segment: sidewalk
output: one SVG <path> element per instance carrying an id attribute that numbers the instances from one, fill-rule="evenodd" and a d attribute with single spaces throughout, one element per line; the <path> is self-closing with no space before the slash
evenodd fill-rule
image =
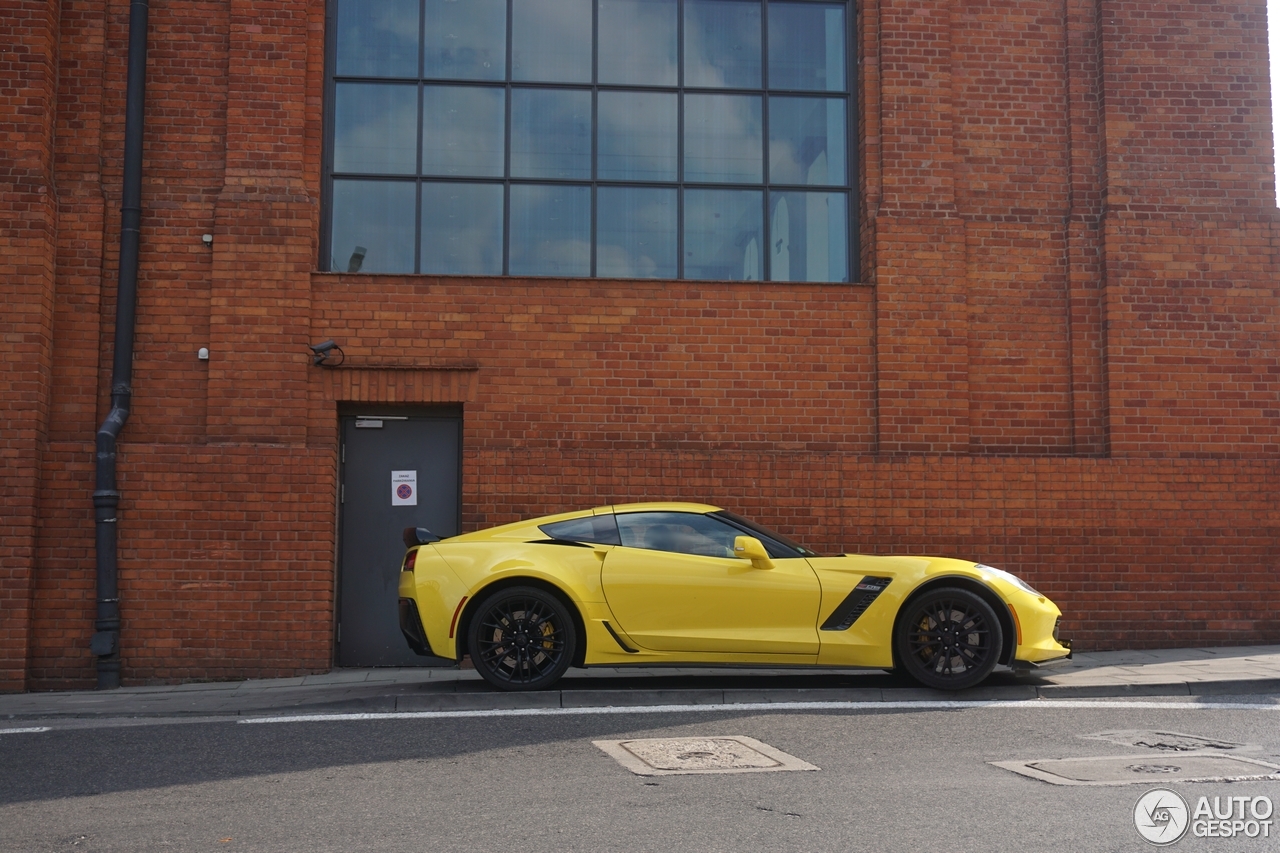
<path id="1" fill-rule="evenodd" d="M 921 688 L 905 677 L 873 671 L 783 669 L 665 668 L 643 669 L 604 668 L 570 671 L 554 690 L 534 693 L 505 693 L 492 690 L 471 670 L 424 668 L 390 669 L 338 669 L 326 674 L 292 678 L 123 688 L 119 690 L 0 694 L 0 720 L 81 717 L 228 717 L 286 712 L 367 712 L 424 711 L 801 701 L 894 701 L 928 699 L 1009 699 L 1159 696 L 1214 696 L 1280 693 L 1280 646 L 1236 647 L 1078 653 L 1072 662 L 1025 677 L 999 671 L 978 688 L 953 694 Z"/>

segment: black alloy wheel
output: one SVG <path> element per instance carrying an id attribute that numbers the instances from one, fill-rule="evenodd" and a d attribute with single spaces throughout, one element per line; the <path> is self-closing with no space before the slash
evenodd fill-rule
<path id="1" fill-rule="evenodd" d="M 562 676 L 573 660 L 577 643 L 575 625 L 567 606 L 556 596 L 534 587 L 509 587 L 491 594 L 480 603 L 470 624 L 467 647 L 476 670 L 491 686 L 510 691 L 547 689 Z"/>
<path id="2" fill-rule="evenodd" d="M 899 622 L 895 643 L 898 658 L 906 672 L 925 686 L 938 689 L 957 690 L 975 686 L 986 678 L 997 665 L 1003 643 L 1001 626 L 994 610 L 982 597 L 968 590 L 956 588 L 940 588 L 927 593 L 907 603 Z"/>

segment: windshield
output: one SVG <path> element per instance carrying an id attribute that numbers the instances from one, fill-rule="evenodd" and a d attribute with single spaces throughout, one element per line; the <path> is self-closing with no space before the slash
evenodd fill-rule
<path id="1" fill-rule="evenodd" d="M 821 556 L 816 552 L 803 546 L 791 539 L 728 510 L 720 510 L 709 514 L 723 519 L 759 538 L 770 552 L 770 556 L 778 558 L 789 556 L 813 557 Z M 791 553 L 772 553 L 776 550 L 784 549 Z"/>

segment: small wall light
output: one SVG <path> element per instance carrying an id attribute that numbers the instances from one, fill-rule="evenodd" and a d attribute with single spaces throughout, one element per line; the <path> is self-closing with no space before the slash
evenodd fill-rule
<path id="1" fill-rule="evenodd" d="M 207 246 L 212 246 L 213 240 L 214 239 L 212 234 L 207 233 L 202 235 L 202 242 Z"/>
<path id="2" fill-rule="evenodd" d="M 208 361 L 210 356 L 209 348 L 205 347 L 201 347 L 198 351 L 197 356 L 198 359 L 204 361 Z"/>
<path id="3" fill-rule="evenodd" d="M 345 359 L 345 355 L 341 349 L 334 340 L 328 340 L 315 345 L 308 345 L 313 355 L 313 365 L 332 367 L 341 364 Z M 328 360 L 334 351 L 338 352 L 339 358 L 338 362 L 330 363 Z"/>

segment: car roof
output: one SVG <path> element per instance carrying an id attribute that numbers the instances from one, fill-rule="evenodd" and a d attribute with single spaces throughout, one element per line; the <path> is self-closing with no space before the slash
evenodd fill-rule
<path id="1" fill-rule="evenodd" d="M 616 513 L 647 511 L 688 512 L 701 514 L 710 512 L 721 511 L 720 507 L 701 503 L 681 502 L 646 502 L 644 503 L 616 504 L 611 507 L 602 507 L 601 510 L 611 510 Z M 598 510 L 596 514 L 602 514 Z"/>
<path id="2" fill-rule="evenodd" d="M 447 538 L 446 542 L 459 542 L 497 539 L 511 541 L 526 541 L 545 537 L 545 533 L 539 530 L 540 526 L 550 523 L 613 513 L 624 513 L 650 511 L 681 512 L 703 514 L 720 510 L 720 508 L 709 504 L 686 502 L 643 502 L 600 506 L 594 508 L 537 517 L 479 530 Z"/>

